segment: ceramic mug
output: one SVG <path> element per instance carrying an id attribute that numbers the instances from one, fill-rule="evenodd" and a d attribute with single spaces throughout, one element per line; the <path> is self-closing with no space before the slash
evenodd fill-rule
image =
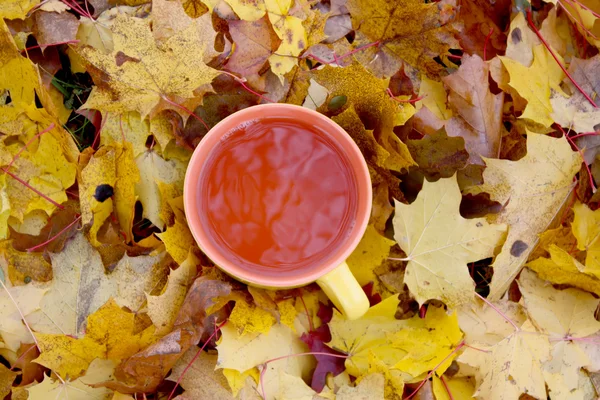
<path id="1" fill-rule="evenodd" d="M 330 119 L 315 111 L 303 107 L 286 104 L 266 104 L 251 107 L 232 114 L 215 125 L 205 136 L 196 148 L 190 160 L 186 173 L 184 187 L 184 205 L 189 228 L 200 248 L 220 269 L 237 279 L 250 285 L 274 290 L 301 286 L 316 282 L 339 310 L 349 319 L 360 318 L 369 309 L 369 301 L 345 261 L 359 243 L 366 229 L 371 211 L 372 193 L 370 177 L 367 165 L 359 149 L 347 132 Z M 280 277 L 275 274 L 265 275 L 260 272 L 242 268 L 229 260 L 210 238 L 211 233 L 204 227 L 199 213 L 198 200 L 201 171 L 212 151 L 227 134 L 243 123 L 273 117 L 280 118 L 299 119 L 314 126 L 327 134 L 344 152 L 354 173 L 356 180 L 356 190 L 357 208 L 355 222 L 341 246 L 333 250 L 333 254 L 328 254 L 322 266 L 305 270 L 300 269 Z"/>

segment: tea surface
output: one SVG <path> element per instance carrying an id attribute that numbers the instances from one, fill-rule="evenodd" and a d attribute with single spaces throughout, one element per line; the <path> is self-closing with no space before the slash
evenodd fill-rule
<path id="1" fill-rule="evenodd" d="M 201 172 L 199 187 L 200 216 L 214 244 L 229 260 L 244 268 L 259 269 L 266 273 L 283 272 L 316 265 L 340 247 L 352 229 L 357 211 L 357 186 L 354 172 L 347 158 L 327 134 L 301 121 L 279 118 L 267 118 L 247 123 L 229 132 L 213 150 Z"/>

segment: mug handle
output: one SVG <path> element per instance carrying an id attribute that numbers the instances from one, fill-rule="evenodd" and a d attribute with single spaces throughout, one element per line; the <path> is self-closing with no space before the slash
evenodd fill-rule
<path id="1" fill-rule="evenodd" d="M 316 282 L 339 310 L 350 320 L 358 319 L 366 313 L 370 306 L 369 300 L 361 287 L 349 268 L 346 261 L 336 268 L 319 278 Z"/>

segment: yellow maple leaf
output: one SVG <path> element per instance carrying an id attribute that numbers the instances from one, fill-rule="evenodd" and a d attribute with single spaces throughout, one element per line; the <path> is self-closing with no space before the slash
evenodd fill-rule
<path id="1" fill-rule="evenodd" d="M 356 248 L 347 260 L 348 265 L 361 286 L 363 286 L 371 282 L 378 282 L 373 269 L 379 266 L 382 262 L 388 258 L 391 247 L 396 243 L 377 232 L 373 225 L 368 225 L 364 235 Z"/>
<path id="2" fill-rule="evenodd" d="M 422 100 L 416 103 L 415 108 L 418 111 L 424 106 L 428 108 L 438 119 L 443 121 L 452 117 L 452 110 L 447 108 L 447 94 L 442 82 L 431 79 L 423 75 L 419 89 L 419 97 L 423 98 Z"/>
<path id="3" fill-rule="evenodd" d="M 11 351 L 16 352 L 19 348 L 21 343 L 32 343 L 33 339 L 30 333 L 22 322 L 21 312 L 26 318 L 40 308 L 40 303 L 44 295 L 49 289 L 32 284 L 13 287 L 0 291 L 0 335 L 2 339 L 4 347 Z M 15 308 L 15 303 L 19 305 L 19 309 Z M 8 294 L 9 292 L 12 299 Z"/>
<path id="4" fill-rule="evenodd" d="M 474 398 L 475 388 L 473 383 L 470 379 L 461 377 L 457 378 L 446 378 L 445 384 L 437 375 L 433 375 L 433 385 L 432 389 L 436 400 L 468 399 Z"/>
<path id="5" fill-rule="evenodd" d="M 185 396 L 191 399 L 208 399 L 231 400 L 235 399 L 227 388 L 227 381 L 222 370 L 215 370 L 215 366 L 217 361 L 217 355 L 201 352 L 198 357 L 198 351 L 194 346 L 183 355 L 173 367 L 172 371 L 167 380 L 180 383 L 181 387 L 185 388 Z"/>
<path id="6" fill-rule="evenodd" d="M 280 46 L 269 58 L 272 72 L 278 76 L 283 84 L 285 74 L 291 71 L 297 64 L 299 55 L 305 48 L 308 41 L 305 29 L 301 19 L 295 16 L 288 15 L 292 4 L 292 0 L 264 0 L 264 2 L 268 17 L 277 35 L 281 40 Z"/>
<path id="7" fill-rule="evenodd" d="M 97 233 L 107 218 L 112 214 L 113 208 L 113 202 L 112 197 L 96 199 L 95 194 L 98 186 L 103 185 L 107 185 L 114 189 L 116 178 L 115 148 L 105 146 L 93 155 L 81 173 L 81 191 L 80 202 L 82 214 L 82 222 L 85 224 L 92 222 L 92 226 L 90 230 L 90 242 L 95 246 L 102 245 L 97 239 Z"/>
<path id="8" fill-rule="evenodd" d="M 54 380 L 50 377 L 45 375 L 43 381 L 27 388 L 29 400 L 46 400 L 49 398 L 56 400 L 83 400 L 98 399 L 107 400 L 111 398 L 112 393 L 109 389 L 102 387 L 94 388 L 90 385 L 108 380 L 112 375 L 116 365 L 111 361 L 107 360 L 94 360 L 91 364 L 85 376 L 75 380 L 65 380 L 67 381 Z"/>
<path id="9" fill-rule="evenodd" d="M 237 329 L 240 335 L 244 335 L 254 333 L 268 333 L 271 328 L 276 322 L 275 317 L 269 312 L 248 303 L 242 300 L 237 300 L 228 321 L 233 324 Z"/>
<path id="10" fill-rule="evenodd" d="M 4 0 L 0 6 L 0 19 L 25 19 L 29 11 L 30 10 L 39 3 L 39 0 Z"/>
<path id="11" fill-rule="evenodd" d="M 464 219 L 459 212 L 461 194 L 454 174 L 453 178 L 441 179 L 437 183 L 424 182 L 423 188 L 414 202 L 408 205 L 396 201 L 396 213 L 393 220 L 394 228 L 394 237 L 406 254 L 408 263 L 405 275 L 405 283 L 420 304 L 430 299 L 438 299 L 444 302 L 451 308 L 472 300 L 474 284 L 468 272 L 467 263 L 483 259 L 494 255 L 494 249 L 502 243 L 506 229 L 505 225 L 488 223 L 484 218 Z"/>
<path id="12" fill-rule="evenodd" d="M 200 103 L 202 94 L 212 90 L 210 84 L 219 73 L 204 63 L 203 52 L 208 43 L 204 43 L 205 48 L 199 47 L 193 33 L 195 29 L 193 25 L 171 37 L 159 46 L 153 37 L 150 27 L 151 19 L 141 19 L 118 14 L 112 27 L 114 47 L 111 53 L 107 54 L 92 47 L 83 47 L 78 50 L 82 57 L 95 68 L 91 70 L 98 86 L 95 86 L 83 108 L 93 109 L 120 114 L 129 111 L 138 111 L 143 118 L 149 115 L 153 116 L 164 109 L 170 108 L 181 114 L 185 121 L 189 116 L 189 112 L 182 111 L 182 106 L 192 110 Z M 103 77 L 109 75 L 110 79 L 107 83 Z"/>
<path id="13" fill-rule="evenodd" d="M 509 85 L 517 91 L 521 97 L 527 100 L 527 105 L 523 113 L 520 117 L 539 123 L 548 128 L 554 121 L 552 117 L 553 110 L 550 100 L 551 88 L 555 90 L 560 90 L 559 86 L 564 77 L 564 73 L 553 59 L 544 45 L 540 44 L 533 48 L 534 57 L 532 65 L 528 67 L 523 66 L 522 64 L 507 57 L 500 57 L 504 66 L 508 71 L 510 78 Z"/>
<path id="14" fill-rule="evenodd" d="M 224 368 L 236 370 L 242 373 L 257 366 L 264 368 L 262 372 L 262 384 L 268 399 L 274 399 L 279 392 L 281 372 L 308 380 L 314 368 L 314 358 L 309 356 L 291 357 L 285 357 L 290 355 L 309 352 L 308 348 L 305 343 L 300 340 L 299 335 L 303 332 L 301 324 L 296 320 L 295 325 L 298 333 L 294 333 L 290 328 L 282 324 L 274 324 L 267 334 L 261 333 L 252 333 L 239 336 L 237 328 L 232 325 L 227 324 L 221 328 L 222 337 L 217 346 L 218 355 L 217 368 Z M 264 367 L 263 363 L 276 358 L 281 358 L 270 362 Z"/>
<path id="15" fill-rule="evenodd" d="M 233 396 L 237 396 L 241 389 L 245 387 L 247 379 L 252 379 L 255 383 L 259 383 L 259 378 L 260 374 L 259 369 L 255 367 L 243 372 L 243 373 L 236 370 L 224 368 L 223 373 L 225 377 L 232 392 Z"/>
<path id="16" fill-rule="evenodd" d="M 591 364 L 589 356 L 589 350 L 580 347 L 578 339 L 588 337 L 600 331 L 600 323 L 593 317 L 600 301 L 590 294 L 576 289 L 558 290 L 535 276 L 534 272 L 524 271 L 518 281 L 528 315 L 538 330 L 548 335 L 552 344 L 552 358 L 544 364 L 543 374 L 550 391 L 551 398 L 565 399 L 583 397 L 585 382 L 591 387 L 589 377 L 580 369 Z M 598 343 L 592 340 L 592 346 L 599 348 Z"/>
<path id="17" fill-rule="evenodd" d="M 34 361 L 49 368 L 66 379 L 73 380 L 84 374 L 91 362 L 97 358 L 119 361 L 136 353 L 156 340 L 153 327 L 148 328 L 136 334 L 135 314 L 125 311 L 111 299 L 88 318 L 87 330 L 83 338 L 77 339 L 61 334 L 36 334 L 41 355 Z"/>
<path id="18" fill-rule="evenodd" d="M 178 264 L 182 264 L 187 259 L 190 248 L 195 247 L 195 241 L 187 225 L 176 218 L 174 225 L 170 226 L 162 233 L 156 234 L 163 242 L 168 252 Z"/>
<path id="19" fill-rule="evenodd" d="M 336 68 L 329 66 L 313 72 L 313 79 L 329 90 L 331 99 L 337 96 L 347 96 L 347 105 L 353 105 L 356 112 L 359 116 L 373 122 L 376 126 L 375 135 L 379 137 L 378 141 L 384 149 L 390 153 L 385 162 L 385 168 L 400 171 L 416 165 L 406 146 L 392 131 L 393 126 L 402 124 L 415 113 L 414 107 L 409 103 L 399 103 L 393 100 L 387 92 L 389 79 L 378 79 L 370 73 L 362 65 L 355 63 L 343 68 Z"/>
<path id="20" fill-rule="evenodd" d="M 586 272 L 594 275 L 600 279 L 600 210 L 593 211 L 586 205 L 577 202 L 573 208 L 575 216 L 572 225 L 573 233 L 577 240 L 577 245 L 579 250 L 586 251 Z"/>
<path id="21" fill-rule="evenodd" d="M 352 103 L 346 110 L 339 114 L 332 117 L 332 120 L 342 127 L 352 138 L 359 147 L 364 157 L 368 164 L 378 166 L 384 168 L 389 157 L 390 153 L 377 142 L 373 134 L 373 130 L 366 130 L 356 111 L 355 107 Z"/>
<path id="22" fill-rule="evenodd" d="M 159 296 L 146 295 L 148 306 L 148 314 L 156 328 L 158 335 L 164 335 L 171 331 L 175 322 L 177 315 L 186 295 L 189 286 L 197 273 L 196 266 L 200 264 L 200 260 L 190 251 L 185 261 L 175 270 L 171 270 L 164 291 Z"/>
<path id="23" fill-rule="evenodd" d="M 133 150 L 134 158 L 147 150 L 146 146 L 146 142 L 149 135 L 149 124 L 147 120 L 143 120 L 137 112 L 129 112 L 123 114 L 107 113 L 103 113 L 102 118 L 102 133 L 100 136 L 100 142 L 102 146 L 112 145 L 116 147 L 124 146 L 125 142 L 129 143 Z"/>
<path id="24" fill-rule="evenodd" d="M 557 284 L 567 284 L 600 295 L 600 273 L 589 269 L 580 263 L 575 259 L 566 251 L 553 244 L 547 249 L 550 254 L 550 258 L 545 258 L 541 257 L 529 262 L 527 267 L 536 272 L 541 278 Z"/>
<path id="25" fill-rule="evenodd" d="M 546 398 L 546 387 L 542 371 L 542 364 L 550 358 L 550 345 L 547 337 L 536 333 L 532 326 L 527 328 L 525 323 L 519 330 L 506 337 L 499 337 L 497 343 L 488 348 L 484 348 L 485 352 L 468 348 L 461 356 L 458 361 L 476 368 L 476 379 L 479 385 L 477 394 L 481 399 L 500 400 L 518 399 L 524 392 L 536 398 Z M 494 326 L 487 326 L 489 330 L 494 330 Z"/>
<path id="26" fill-rule="evenodd" d="M 135 160 L 140 174 L 140 180 L 135 186 L 135 192 L 143 206 L 143 216 L 148 219 L 156 226 L 160 229 L 164 228 L 166 222 L 169 222 L 167 218 L 169 206 L 168 201 L 175 197 L 180 196 L 183 192 L 183 181 L 185 173 L 185 165 L 177 160 L 166 160 L 156 153 L 156 151 L 146 151 L 138 156 Z M 182 262 L 187 256 L 188 247 L 181 255 L 180 262 Z"/>
<path id="27" fill-rule="evenodd" d="M 527 155 L 518 161 L 491 159 L 483 158 L 487 166 L 483 174 L 484 184 L 473 189 L 474 193 L 486 192 L 491 195 L 491 199 L 504 205 L 502 212 L 487 216 L 488 223 L 503 223 L 509 226 L 508 235 L 501 252 L 493 262 L 494 274 L 490 287 L 490 298 L 495 301 L 502 296 L 523 266 L 539 239 L 537 235 L 546 230 L 564 203 L 569 197 L 574 185 L 573 178 L 579 170 L 582 161 L 580 155 L 572 150 L 566 139 L 530 134 L 527 138 Z"/>
<path id="28" fill-rule="evenodd" d="M 448 316 L 442 308 L 429 307 L 425 320 L 416 316 L 409 320 L 398 320 L 394 318 L 399 301 L 395 295 L 370 308 L 364 316 L 357 320 L 350 321 L 336 311 L 329 325 L 333 339 L 327 344 L 332 348 L 346 353 L 350 356 L 345 363 L 347 372 L 357 377 L 369 373 L 369 362 L 374 358 L 388 367 L 402 371 L 415 378 L 432 369 L 448 356 L 463 336 L 459 328 L 456 314 Z M 448 357 L 438 369 L 440 374 L 452 363 L 452 357 Z"/>
<path id="29" fill-rule="evenodd" d="M 400 5 L 393 2 L 365 0 L 350 0 L 346 5 L 352 18 L 353 27 L 357 30 L 357 37 L 353 44 L 356 48 L 374 43 L 378 44 L 357 53 L 356 56 L 362 64 L 367 65 L 376 72 L 377 76 L 391 76 L 399 69 L 404 62 L 424 72 L 430 76 L 437 76 L 444 68 L 435 62 L 433 58 L 445 53 L 451 48 L 459 48 L 458 44 L 453 35 L 454 28 L 450 19 L 455 7 L 451 1 L 443 5 L 429 4 L 418 1 L 406 1 Z"/>
<path id="30" fill-rule="evenodd" d="M 41 300 L 40 310 L 33 313 L 28 321 L 36 332 L 51 333 L 61 333 L 76 336 L 80 335 L 84 330 L 87 317 L 107 302 L 116 289 L 116 283 L 107 276 L 99 254 L 84 237 L 82 232 L 69 241 L 62 252 L 50 254 L 53 270 L 53 280 L 48 291 Z"/>
<path id="31" fill-rule="evenodd" d="M 384 400 L 385 388 L 384 389 L 385 379 L 382 373 L 371 373 L 363 378 L 356 386 L 351 386 L 347 385 L 340 387 L 336 395 L 335 400 L 341 400 L 369 399 L 376 400 Z"/>
<path id="32" fill-rule="evenodd" d="M 33 0 L 9 0 L 0 4 L 0 89 L 6 89 L 10 92 L 12 101 L 16 103 L 30 104 L 34 104 L 35 89 L 39 89 L 39 78 L 37 69 L 31 61 L 21 55 L 7 26 L 2 17 L 11 18 L 10 15 L 14 18 L 25 18 L 28 8 L 39 1 Z M 21 17 L 17 16 L 21 13 Z"/>

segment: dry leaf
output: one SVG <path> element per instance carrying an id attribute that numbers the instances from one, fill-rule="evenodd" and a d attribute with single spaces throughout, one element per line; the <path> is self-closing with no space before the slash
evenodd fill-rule
<path id="1" fill-rule="evenodd" d="M 448 101 L 454 111 L 455 117 L 446 122 L 446 131 L 449 136 L 455 137 L 459 136 L 465 138 L 465 147 L 471 156 L 470 163 L 483 164 L 481 157 L 489 157 L 494 158 L 498 157 L 500 149 L 502 114 L 504 99 L 503 93 L 493 95 L 489 88 L 489 68 L 482 59 L 477 56 L 463 56 L 461 64 L 457 72 L 443 79 L 444 84 L 448 87 L 449 91 Z"/>
<path id="2" fill-rule="evenodd" d="M 491 195 L 491 199 L 498 202 L 504 206 L 500 213 L 491 215 L 486 219 L 491 223 L 503 223 L 509 226 L 508 235 L 502 250 L 493 263 L 494 274 L 490 288 L 490 298 L 496 300 L 502 296 L 518 273 L 539 240 L 537 235 L 546 230 L 564 203 L 568 199 L 573 186 L 573 178 L 581 166 L 581 158 L 577 152 L 573 152 L 565 138 L 558 139 L 530 133 L 527 138 L 527 155 L 518 161 L 484 159 L 487 166 L 483 174 L 484 184 L 473 190 L 475 192 L 486 192 Z"/>
<path id="3" fill-rule="evenodd" d="M 424 182 L 423 188 L 414 203 L 406 205 L 396 201 L 396 214 L 393 221 L 396 240 L 406 254 L 408 263 L 404 279 L 410 291 L 421 304 L 430 299 L 439 299 L 452 308 L 469 301 L 473 298 L 474 283 L 469 275 L 467 263 L 493 256 L 495 248 L 501 245 L 505 236 L 506 226 L 499 224 L 490 224 L 483 218 L 465 219 L 458 213 L 461 197 L 455 175 L 451 178 L 441 179 L 435 183 Z"/>

